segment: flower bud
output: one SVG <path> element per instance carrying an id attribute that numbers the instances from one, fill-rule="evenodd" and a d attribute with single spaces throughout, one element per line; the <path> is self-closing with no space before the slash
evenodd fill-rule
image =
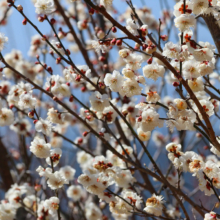
<path id="1" fill-rule="evenodd" d="M 116 27 L 112 27 L 112 29 L 111 29 L 113 33 L 116 33 L 117 32 L 117 28 Z"/>
<path id="2" fill-rule="evenodd" d="M 180 86 L 179 85 L 179 82 L 173 82 L 173 86 L 176 87 Z"/>
<path id="3" fill-rule="evenodd" d="M 163 41 L 167 41 L 168 40 L 168 36 L 166 35 L 161 35 L 160 37 Z"/>
<path id="4" fill-rule="evenodd" d="M 71 95 L 69 99 L 69 102 L 73 102 L 74 98 L 72 95 Z"/>
<path id="5" fill-rule="evenodd" d="M 53 26 L 56 22 L 56 21 L 53 17 L 50 21 Z"/>
<path id="6" fill-rule="evenodd" d="M 18 5 L 17 8 L 18 11 L 21 12 L 23 11 L 23 7 L 20 5 Z"/>
<path id="7" fill-rule="evenodd" d="M 44 17 L 40 16 L 39 15 L 38 20 L 39 22 L 43 22 L 45 20 Z"/>
<path id="8" fill-rule="evenodd" d="M 26 25 L 27 23 L 27 19 L 25 18 L 22 22 L 23 25 Z"/>
<path id="9" fill-rule="evenodd" d="M 118 46 L 121 46 L 122 44 L 122 40 L 120 39 L 119 38 L 116 42 L 117 47 Z"/>
<path id="10" fill-rule="evenodd" d="M 92 15 L 96 12 L 95 11 L 92 7 L 89 11 L 89 14 Z"/>

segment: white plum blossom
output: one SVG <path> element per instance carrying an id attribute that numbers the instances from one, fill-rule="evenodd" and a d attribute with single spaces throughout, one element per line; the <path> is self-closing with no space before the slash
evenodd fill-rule
<path id="1" fill-rule="evenodd" d="M 155 82 L 159 77 L 163 77 L 163 76 L 165 72 L 165 70 L 163 66 L 162 65 L 154 64 L 149 64 L 151 65 L 147 65 L 143 67 L 143 75 L 147 78 L 153 79 Z"/>
<path id="2" fill-rule="evenodd" d="M 105 107 L 109 106 L 109 99 L 107 95 L 106 94 L 102 95 L 97 91 L 93 93 L 92 94 L 90 97 L 90 102 L 93 109 L 97 111 L 103 111 Z"/>
<path id="3" fill-rule="evenodd" d="M 37 136 L 36 136 L 32 142 L 31 141 L 30 151 L 37 157 L 42 158 L 46 158 L 50 156 L 50 152 L 51 146 L 48 142 L 47 144 L 44 139 Z"/>
<path id="4" fill-rule="evenodd" d="M 83 188 L 81 186 L 77 185 L 75 185 L 77 186 L 74 185 L 70 186 L 67 190 L 67 196 L 73 200 L 74 201 L 78 201 L 83 195 Z"/>
<path id="5" fill-rule="evenodd" d="M 35 127 L 36 131 L 41 132 L 44 134 L 49 136 L 51 134 L 52 128 L 51 122 L 47 120 L 45 120 L 41 118 L 36 122 Z"/>
<path id="6" fill-rule="evenodd" d="M 156 216 L 161 216 L 162 214 L 163 205 L 164 201 L 163 200 L 163 196 L 157 196 L 154 194 L 153 193 L 152 197 L 147 199 L 146 203 L 146 207 L 144 209 L 147 213 L 152 214 Z"/>
<path id="7" fill-rule="evenodd" d="M 189 29 L 189 28 L 194 26 L 196 22 L 195 18 L 191 13 L 190 15 L 186 14 L 181 14 L 181 15 L 174 19 L 175 26 L 181 31 L 179 32 L 183 32 Z"/>
<path id="8" fill-rule="evenodd" d="M 43 14 L 47 15 L 50 14 L 55 11 L 55 7 L 54 2 L 53 0 L 36 0 L 36 1 L 35 5 L 34 5 L 36 9 L 35 12 L 38 14 Z"/>
<path id="9" fill-rule="evenodd" d="M 14 114 L 12 110 L 11 109 L 3 108 L 1 109 L 0 110 L 0 126 L 8 126 L 12 124 L 13 124 L 14 120 Z"/>
<path id="10" fill-rule="evenodd" d="M 120 75 L 120 72 L 114 70 L 112 74 L 108 73 L 105 76 L 104 82 L 106 86 L 110 86 L 108 87 L 112 90 L 111 91 L 115 92 L 119 92 L 120 88 L 121 89 L 124 79 L 123 81 L 123 76 Z"/>
<path id="11" fill-rule="evenodd" d="M 8 38 L 2 33 L 0 33 L 0 52 L 4 49 L 5 45 L 8 41 Z"/>

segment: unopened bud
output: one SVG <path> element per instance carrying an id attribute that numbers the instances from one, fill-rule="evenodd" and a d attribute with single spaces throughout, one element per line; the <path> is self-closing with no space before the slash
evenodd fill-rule
<path id="1" fill-rule="evenodd" d="M 53 73 L 53 69 L 49 66 L 47 69 L 48 72 L 52 74 Z"/>
<path id="2" fill-rule="evenodd" d="M 115 37 L 114 39 L 112 39 L 110 43 L 112 44 L 110 45 L 115 45 L 117 40 L 116 39 Z"/>
<path id="3" fill-rule="evenodd" d="M 173 86 L 176 87 L 180 86 L 179 85 L 179 82 L 173 82 Z"/>
<path id="4" fill-rule="evenodd" d="M 99 61 L 103 62 L 107 59 L 103 56 L 100 56 L 99 59 Z"/>
<path id="5" fill-rule="evenodd" d="M 35 125 L 38 121 L 39 120 L 34 120 L 33 122 Z"/>
<path id="6" fill-rule="evenodd" d="M 92 7 L 89 11 L 89 14 L 92 15 L 96 12 L 95 11 Z"/>
<path id="7" fill-rule="evenodd" d="M 166 35 L 161 35 L 160 37 L 163 41 L 167 41 L 168 40 L 168 36 Z"/>
<path id="8" fill-rule="evenodd" d="M 34 116 L 34 111 L 32 111 L 28 113 L 28 117 L 31 118 L 35 117 Z"/>
<path id="9" fill-rule="evenodd" d="M 27 19 L 25 18 L 22 22 L 23 25 L 26 25 L 27 23 Z"/>
<path id="10" fill-rule="evenodd" d="M 43 22 L 45 20 L 44 17 L 40 16 L 39 15 L 38 20 L 39 22 Z"/>
<path id="11" fill-rule="evenodd" d="M 37 192 L 41 190 L 41 185 L 37 184 L 36 184 L 34 188 L 36 190 L 34 191 L 38 191 Z"/>
<path id="12" fill-rule="evenodd" d="M 73 102 L 74 98 L 72 95 L 71 95 L 69 99 L 69 102 Z"/>
<path id="13" fill-rule="evenodd" d="M 53 17 L 50 21 L 53 26 L 56 22 L 56 21 Z"/>
<path id="14" fill-rule="evenodd" d="M 112 29 L 111 29 L 113 33 L 116 33 L 117 32 L 117 28 L 116 27 L 112 27 Z"/>
<path id="15" fill-rule="evenodd" d="M 116 41 L 116 45 L 119 46 L 123 45 L 122 44 L 122 40 L 120 39 Z"/>
<path id="16" fill-rule="evenodd" d="M 152 64 L 153 58 L 151 56 L 147 61 L 148 64 Z"/>
<path id="17" fill-rule="evenodd" d="M 83 133 L 84 138 L 85 137 L 90 133 L 86 131 L 84 132 Z"/>
<path id="18" fill-rule="evenodd" d="M 18 5 L 17 8 L 18 11 L 21 12 L 23 11 L 23 7 L 20 5 Z"/>
<path id="19" fill-rule="evenodd" d="M 61 58 L 59 56 L 56 60 L 56 64 L 59 64 L 61 62 Z"/>
<path id="20" fill-rule="evenodd" d="M 80 138 L 77 140 L 78 144 L 80 144 L 84 141 L 82 140 L 84 139 Z"/>

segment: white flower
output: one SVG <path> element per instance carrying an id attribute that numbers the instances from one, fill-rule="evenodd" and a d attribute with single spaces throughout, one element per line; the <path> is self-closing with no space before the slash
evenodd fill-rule
<path id="1" fill-rule="evenodd" d="M 102 112 L 97 112 L 97 116 L 98 118 L 103 120 L 110 124 L 111 123 L 113 123 L 114 122 L 116 117 L 117 117 L 117 113 L 116 112 L 113 108 L 112 106 L 108 106 L 107 108 L 106 106 Z"/>
<path id="2" fill-rule="evenodd" d="M 129 80 L 124 81 L 122 88 L 119 92 L 121 96 L 125 96 L 130 97 L 137 95 L 140 95 L 142 90 L 142 89 L 139 85 L 135 80 L 127 79 Z"/>
<path id="3" fill-rule="evenodd" d="M 58 53 L 56 51 L 58 51 L 61 55 L 65 55 L 65 51 L 61 45 L 59 41 L 53 40 L 52 39 L 51 43 L 56 50 L 54 50 L 52 47 L 51 49 L 54 53 Z"/>
<path id="4" fill-rule="evenodd" d="M 85 187 L 87 187 L 96 183 L 97 181 L 97 179 L 95 175 L 87 174 L 82 174 L 78 177 L 77 182 L 81 184 Z"/>
<path id="5" fill-rule="evenodd" d="M 74 179 L 74 177 L 76 170 L 69 166 L 65 166 L 60 169 L 60 173 L 68 180 L 69 180 L 69 181 Z"/>
<path id="6" fill-rule="evenodd" d="M 176 126 L 177 130 L 194 130 L 194 123 L 195 123 L 197 119 L 196 120 L 196 115 L 194 111 L 190 109 L 187 109 L 180 111 L 177 117 L 176 122 Z"/>
<path id="7" fill-rule="evenodd" d="M 15 219 L 16 215 L 16 209 L 13 204 L 7 203 L 1 203 L 0 206 L 0 219 L 3 220 L 11 220 Z"/>
<path id="8" fill-rule="evenodd" d="M 118 169 L 114 177 L 114 179 L 116 183 L 119 187 L 125 188 L 129 188 L 131 186 L 129 185 L 135 182 L 135 180 L 130 171 L 131 170 L 124 170 Z"/>
<path id="9" fill-rule="evenodd" d="M 165 72 L 165 68 L 161 65 L 155 64 L 149 64 L 151 65 L 147 65 L 143 67 L 143 74 L 145 77 L 153 79 L 155 82 L 159 77 L 163 77 L 163 76 Z"/>
<path id="10" fill-rule="evenodd" d="M 180 1 L 176 3 L 174 7 L 174 11 L 173 13 L 175 17 L 177 17 L 184 13 L 182 5 L 184 4 L 184 2 L 185 1 L 181 0 Z M 186 9 L 185 13 L 188 13 L 188 10 L 192 10 L 192 3 L 190 1 L 186 0 L 185 3 L 185 6 L 187 10 Z"/>
<path id="11" fill-rule="evenodd" d="M 198 78 L 200 76 L 199 71 L 199 62 L 198 62 L 194 60 L 188 60 L 190 61 L 185 61 L 183 64 L 183 72 L 182 70 L 183 75 L 186 79 L 190 79 L 191 80 L 195 78 Z"/>
<path id="12" fill-rule="evenodd" d="M 203 99 L 201 100 L 199 100 L 199 101 L 205 112 L 209 117 L 213 115 L 214 113 L 214 106 L 211 101 L 210 101 Z M 198 114 L 201 119 L 203 119 L 202 115 L 198 108 L 196 108 L 198 107 L 194 105 L 193 107 L 194 109 Z"/>
<path id="13" fill-rule="evenodd" d="M 40 177 L 45 176 L 45 177 L 49 177 L 52 173 L 52 169 L 51 168 L 47 168 L 45 169 L 41 166 L 39 166 L 36 170 L 36 172 L 38 172 Z"/>
<path id="14" fill-rule="evenodd" d="M 55 7 L 54 2 L 53 0 L 37 0 L 34 6 L 35 6 L 36 10 L 34 11 L 38 14 L 46 14 L 46 15 L 50 14 L 55 11 Z"/>
<path id="15" fill-rule="evenodd" d="M 83 194 L 83 190 L 81 186 L 77 185 L 78 186 L 73 185 L 71 186 L 67 189 L 67 197 L 71 198 L 72 199 L 74 200 L 72 201 L 77 201 L 81 198 Z"/>
<path id="16" fill-rule="evenodd" d="M 7 36 L 6 38 L 5 35 L 2 33 L 0 33 L 0 52 L 4 49 L 5 45 L 5 44 L 8 40 Z"/>
<path id="17" fill-rule="evenodd" d="M 211 49 L 207 48 L 203 48 L 199 49 L 196 49 L 192 52 L 194 57 L 197 61 L 211 61 L 214 55 L 213 51 Z"/>
<path id="18" fill-rule="evenodd" d="M 178 28 L 179 28 L 180 32 L 183 32 L 187 30 L 191 27 L 195 26 L 195 21 L 196 23 L 195 17 L 191 14 L 181 14 L 180 16 L 174 19 L 175 26 Z"/>
<path id="19" fill-rule="evenodd" d="M 59 202 L 60 204 L 59 198 L 55 197 L 51 197 L 51 198 L 44 201 L 45 208 L 48 210 L 51 215 L 55 215 L 59 207 Z"/>
<path id="20" fill-rule="evenodd" d="M 160 116 L 159 115 L 154 109 L 150 108 L 151 109 L 147 109 L 142 112 L 141 118 L 141 122 L 139 122 L 137 123 L 141 126 L 140 127 L 144 132 L 151 131 L 156 127 L 159 126 L 157 127 L 162 127 L 163 125 L 163 121 L 159 119 Z M 137 120 L 138 122 L 138 119 Z"/>
<path id="21" fill-rule="evenodd" d="M 89 99 L 91 104 L 92 108 L 97 111 L 103 111 L 105 107 L 109 106 L 109 100 L 107 95 L 106 94 L 102 95 L 97 91 L 96 91 L 93 93 L 92 94 Z"/>
<path id="22" fill-rule="evenodd" d="M 35 107 L 37 103 L 37 99 L 32 97 L 33 96 L 29 93 L 25 93 L 27 94 L 23 94 L 18 98 L 20 99 L 18 103 L 18 106 L 22 109 L 26 109 L 31 108 L 31 109 L 35 108 Z"/>
<path id="23" fill-rule="evenodd" d="M 146 207 L 144 209 L 147 213 L 152 214 L 157 216 L 161 216 L 162 214 L 163 205 L 164 201 L 163 200 L 162 202 L 163 198 L 162 196 L 157 196 L 154 194 L 153 193 L 152 197 L 147 199 L 146 203 Z"/>
<path id="24" fill-rule="evenodd" d="M 101 220 L 102 218 L 103 213 L 101 211 L 94 203 L 90 201 L 90 203 L 88 200 L 88 204 L 87 202 L 85 208 L 85 213 L 86 219 L 91 220 Z"/>
<path id="25" fill-rule="evenodd" d="M 111 8 L 113 0 L 100 0 L 100 5 L 104 6 L 107 10 L 108 9 Z"/>
<path id="26" fill-rule="evenodd" d="M 177 105 L 175 106 L 179 109 L 177 110 L 185 110 L 187 108 L 187 104 L 185 100 L 181 99 L 177 98 L 179 99 L 174 99 L 173 102 Z"/>
<path id="27" fill-rule="evenodd" d="M 192 91 L 195 92 L 202 91 L 204 90 L 204 86 L 203 82 L 202 77 L 199 77 L 199 78 L 191 80 L 188 80 L 188 84 Z"/>
<path id="28" fill-rule="evenodd" d="M 16 132 L 16 133 L 25 135 L 29 133 L 27 132 L 30 132 L 31 128 L 31 125 L 28 119 L 24 118 L 25 119 L 22 119 L 18 121 L 17 120 L 10 126 L 10 130 L 11 129 Z"/>
<path id="29" fill-rule="evenodd" d="M 45 142 L 45 140 L 36 136 L 32 142 L 31 141 L 30 151 L 37 157 L 42 158 L 46 158 L 50 156 L 50 150 L 51 146 L 50 144 Z"/>
<path id="30" fill-rule="evenodd" d="M 220 151 L 218 150 L 210 143 L 211 148 L 210 151 L 212 152 L 219 157 L 220 157 Z M 216 139 L 220 144 L 220 137 L 216 137 Z"/>
<path id="31" fill-rule="evenodd" d="M 132 79 L 135 75 L 135 74 L 134 70 L 127 68 L 123 68 L 122 70 L 122 74 L 126 77 Z"/>
<path id="32" fill-rule="evenodd" d="M 138 196 L 136 193 L 131 190 L 124 190 L 123 192 L 122 190 L 121 197 L 122 197 L 128 202 L 127 204 L 126 202 L 125 205 L 127 210 L 131 210 L 133 209 L 132 206 L 131 206 L 128 204 L 129 203 L 132 205 L 138 208 L 139 209 L 141 208 L 141 204 L 143 201 L 142 197 Z"/>
<path id="33" fill-rule="evenodd" d="M 141 141 L 148 141 L 149 140 L 151 136 L 151 132 L 149 131 L 145 132 L 141 130 L 143 129 L 139 128 L 137 130 L 138 136 Z"/>
<path id="34" fill-rule="evenodd" d="M 124 48 L 120 50 L 119 51 L 119 56 L 123 58 L 124 58 L 128 57 L 131 52 L 129 49 L 125 48 Z"/>
<path id="35" fill-rule="evenodd" d="M 210 213 L 206 213 L 204 219 L 205 220 L 219 220 L 219 218 L 217 218 L 217 214 L 215 212 L 211 211 Z"/>
<path id="36" fill-rule="evenodd" d="M 171 43 L 173 42 L 169 42 L 167 43 L 166 43 L 164 48 L 163 51 L 163 55 L 167 57 L 168 58 L 176 58 L 178 57 L 180 52 L 181 52 L 181 46 L 176 44 Z"/>
<path id="37" fill-rule="evenodd" d="M 202 191 L 204 191 L 205 195 L 210 196 L 214 194 L 214 192 L 212 188 L 210 183 L 205 176 L 202 170 L 199 170 L 196 175 L 197 179 L 198 177 L 199 185 L 199 189 Z"/>
<path id="38" fill-rule="evenodd" d="M 53 108 L 50 108 L 47 113 L 47 117 L 48 115 L 47 120 L 48 120 L 53 123 L 62 124 L 64 123 L 65 114 L 62 114 L 58 112 L 58 111 Z"/>
<path id="39" fill-rule="evenodd" d="M 11 109 L 3 108 L 1 109 L 0 110 L 0 126 L 7 126 L 11 125 L 14 121 L 14 114 L 12 110 Z"/>
<path id="40" fill-rule="evenodd" d="M 159 101 L 160 99 L 160 98 L 159 94 L 155 91 L 149 91 L 147 94 L 147 99 L 146 97 L 147 102 L 151 103 L 155 103 Z"/>
<path id="41" fill-rule="evenodd" d="M 132 18 L 127 18 L 126 21 L 126 29 L 133 34 L 135 35 L 139 34 L 138 33 L 137 29 L 138 31 L 138 26 Z"/>
<path id="42" fill-rule="evenodd" d="M 209 6 L 209 2 L 206 0 L 193 0 L 193 5 L 192 3 L 193 8 L 192 6 L 193 13 L 197 15 L 198 14 L 203 13 Z"/>
<path id="43" fill-rule="evenodd" d="M 134 71 L 142 67 L 141 66 L 141 65 L 143 61 L 144 61 L 142 56 L 135 53 L 130 54 L 127 58 L 124 58 L 124 59 L 127 64 L 126 63 L 126 68 L 134 70 Z"/>
<path id="44" fill-rule="evenodd" d="M 55 172 L 49 175 L 49 178 L 47 182 L 48 186 L 53 190 L 59 189 L 59 188 L 63 187 L 64 184 L 68 184 L 68 182 L 62 174 L 58 171 Z"/>
<path id="45" fill-rule="evenodd" d="M 57 148 L 50 150 L 50 157 L 49 155 L 46 159 L 47 164 L 51 166 L 51 162 L 52 160 L 53 164 L 54 167 L 58 165 L 56 164 L 58 164 L 60 159 L 62 155 L 62 150 L 60 148 Z M 65 177 L 64 173 L 62 171 L 62 175 Z"/>
<path id="46" fill-rule="evenodd" d="M 46 135 L 49 136 L 51 134 L 52 128 L 51 122 L 47 120 L 45 120 L 41 118 L 40 118 L 35 125 L 35 128 L 37 132 L 41 132 Z"/>
<path id="47" fill-rule="evenodd" d="M 104 81 L 105 85 L 110 87 L 111 91 L 116 92 L 117 92 L 121 89 L 123 82 L 123 76 L 120 75 L 120 72 L 119 72 L 115 70 L 114 69 L 113 74 L 107 73 L 105 76 Z"/>

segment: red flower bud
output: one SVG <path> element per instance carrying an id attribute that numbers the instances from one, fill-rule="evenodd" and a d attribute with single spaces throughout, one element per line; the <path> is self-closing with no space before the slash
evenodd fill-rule
<path id="1" fill-rule="evenodd" d="M 27 23 L 27 19 L 25 18 L 22 22 L 23 25 L 26 25 Z"/>
<path id="2" fill-rule="evenodd" d="M 121 46 L 122 44 L 122 40 L 120 39 L 119 38 L 116 42 L 117 47 L 118 46 Z"/>
<path id="3" fill-rule="evenodd" d="M 173 82 L 173 86 L 176 87 L 180 86 L 179 85 L 179 82 Z"/>
<path id="4" fill-rule="evenodd" d="M 53 26 L 56 22 L 56 21 L 53 17 L 50 21 Z"/>
<path id="5" fill-rule="evenodd" d="M 112 27 L 112 29 L 111 29 L 113 33 L 116 33 L 117 32 L 117 28 L 116 27 Z"/>
<path id="6" fill-rule="evenodd" d="M 148 64 L 152 64 L 153 58 L 151 56 L 147 61 Z"/>
<path id="7" fill-rule="evenodd" d="M 89 11 L 89 14 L 92 15 L 96 12 L 95 11 L 92 7 Z"/>

